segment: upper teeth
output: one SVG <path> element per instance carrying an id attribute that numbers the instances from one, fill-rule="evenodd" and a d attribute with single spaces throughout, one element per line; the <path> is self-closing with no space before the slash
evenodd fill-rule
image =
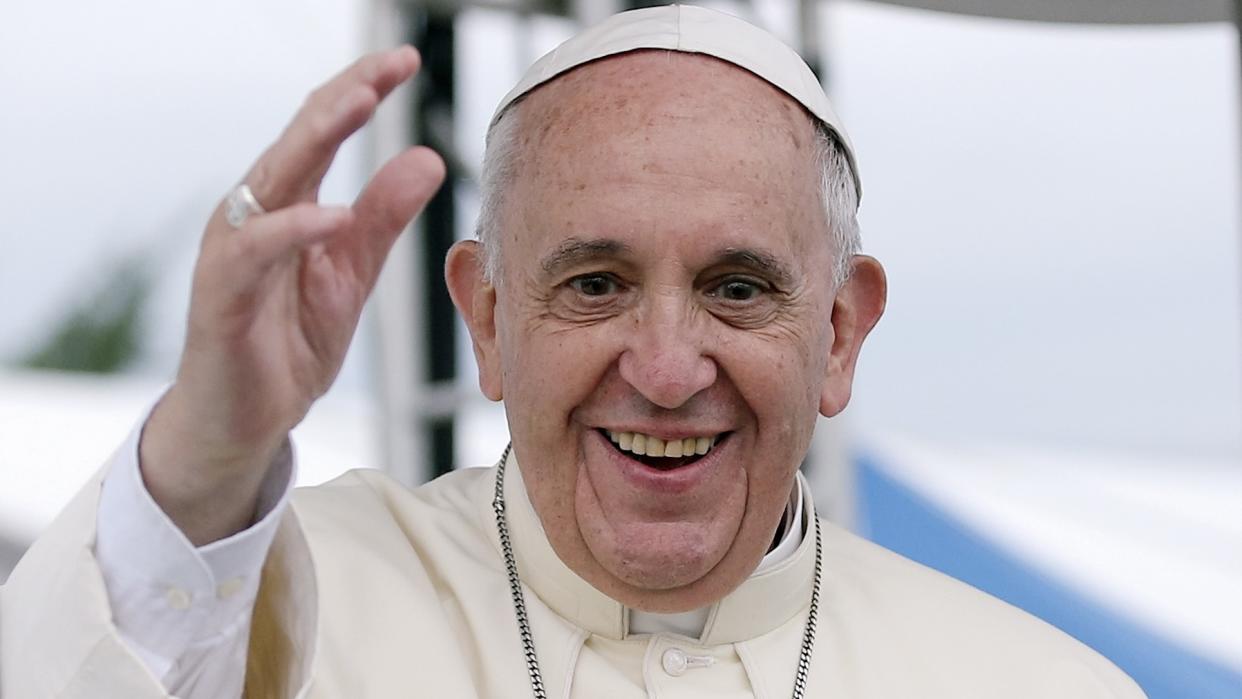
<path id="1" fill-rule="evenodd" d="M 667 440 L 635 432 L 622 432 L 606 431 L 609 437 L 621 450 L 640 455 L 660 457 L 677 457 L 706 454 L 714 445 L 717 440 L 716 436 L 704 436 Z"/>

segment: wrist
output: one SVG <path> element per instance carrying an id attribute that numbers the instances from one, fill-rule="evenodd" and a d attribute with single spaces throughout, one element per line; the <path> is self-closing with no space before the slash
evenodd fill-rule
<path id="1" fill-rule="evenodd" d="M 139 471 L 144 486 L 158 505 L 196 547 L 227 537 L 253 524 L 260 489 L 266 475 L 281 454 L 289 449 L 288 433 L 249 443 L 212 439 L 212 427 L 181 412 L 171 389 L 156 407 L 141 430 L 138 448 Z"/>

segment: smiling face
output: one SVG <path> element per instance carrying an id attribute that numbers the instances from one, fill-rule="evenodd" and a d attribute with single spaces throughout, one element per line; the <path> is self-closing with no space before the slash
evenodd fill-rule
<path id="1" fill-rule="evenodd" d="M 819 412 L 834 414 L 846 405 L 857 348 L 883 307 L 883 275 L 875 261 L 860 257 L 853 279 L 838 291 L 831 281 L 834 254 L 814 171 L 812 123 L 801 107 L 764 81 L 731 65 L 704 56 L 640 51 L 585 65 L 539 88 L 520 105 L 521 164 L 504 200 L 500 276 L 495 289 L 481 279 L 478 246 L 460 243 L 448 260 L 449 287 L 472 332 L 484 393 L 505 400 L 515 450 L 528 492 L 555 552 L 570 568 L 603 592 L 630 606 L 657 611 L 682 611 L 716 601 L 742 582 L 768 549 Z"/>

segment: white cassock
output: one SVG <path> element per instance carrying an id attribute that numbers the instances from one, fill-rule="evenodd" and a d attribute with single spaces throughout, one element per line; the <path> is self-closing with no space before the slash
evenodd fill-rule
<path id="1" fill-rule="evenodd" d="M 410 492 L 378 472 L 356 471 L 324 486 L 297 491 L 291 509 L 276 509 L 255 528 L 273 535 L 248 562 L 224 541 L 193 551 L 175 529 L 134 527 L 130 541 L 152 536 L 169 546 L 131 545 L 135 565 L 99 566 L 117 549 L 114 528 L 96 538 L 102 479 L 92 480 L 24 558 L 0 592 L 0 693 L 7 699 L 143 699 L 168 696 L 161 682 L 174 673 L 170 686 L 235 696 L 243 667 L 248 697 L 343 699 L 402 697 L 528 697 L 531 690 L 491 503 L 496 469 L 461 470 Z M 1051 627 L 993 598 L 824 523 L 821 599 L 806 696 L 848 699 L 1125 699 L 1143 696 L 1133 682 L 1102 657 Z M 574 574 L 555 556 L 527 499 L 517 464 L 509 463 L 504 484 L 515 551 L 538 658 L 548 697 L 588 699 L 790 697 L 814 580 L 815 539 L 812 525 L 789 555 L 755 574 L 709 610 L 687 634 L 653 628 Z M 773 36 L 734 17 L 700 8 L 673 6 L 626 12 L 581 32 L 532 67 L 499 106 L 495 120 L 522 95 L 578 65 L 626 51 L 648 49 L 705 53 L 750 71 L 801 103 L 820 125 L 838 136 L 857 179 L 853 150 L 815 75 L 796 53 Z M 224 666 L 237 671 L 209 683 L 196 660 L 214 652 L 213 638 L 246 638 L 250 641 L 228 645 Z M 146 626 L 159 632 L 134 646 L 129 629 Z M 179 583 L 196 575 L 212 579 L 206 588 Z M 808 489 L 803 487 L 806 523 L 814 516 Z M 137 474 L 136 438 L 130 439 L 132 474 Z M 167 604 L 143 606 L 142 600 L 162 595 Z M 109 476 L 106 504 L 118 493 Z"/>
<path id="2" fill-rule="evenodd" d="M 378 471 L 354 471 L 324 486 L 295 490 L 292 508 L 285 511 L 263 568 L 246 663 L 246 696 L 339 699 L 402 697 L 527 697 L 530 687 L 492 508 L 496 468 L 461 470 L 410 492 Z M 1047 624 L 956 581 L 822 522 L 824 559 L 820 608 L 806 697 L 960 699 L 1091 699 L 1143 697 L 1136 685 L 1105 659 Z M 630 610 L 600 593 L 566 567 L 551 549 L 524 490 L 517 464 L 510 462 L 505 479 L 508 519 L 547 696 L 601 699 L 790 697 L 812 588 L 814 561 L 813 527 L 789 557 L 749 579 L 709 610 L 700 635 L 630 632 Z M 119 635 L 93 548 L 100 483 L 97 477 L 82 491 L 25 557 L 0 593 L 0 688 L 5 699 L 167 697 L 162 685 Z M 808 489 L 803 487 L 805 516 L 813 512 Z"/>

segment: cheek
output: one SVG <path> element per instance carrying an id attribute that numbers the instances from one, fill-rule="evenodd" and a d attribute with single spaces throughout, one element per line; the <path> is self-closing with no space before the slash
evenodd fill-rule
<path id="1" fill-rule="evenodd" d="M 787 410 L 790 406 L 789 399 L 804 389 L 816 393 L 830 354 L 832 339 L 831 323 L 827 322 L 819 323 L 803 314 L 790 314 L 760 331 L 734 333 L 730 341 L 720 345 L 728 348 L 729 360 L 735 371 L 748 376 L 755 389 L 785 396 L 783 404 Z"/>
<path id="2" fill-rule="evenodd" d="M 606 387 L 605 377 L 611 364 L 615 363 L 617 353 L 607 329 L 596 326 L 569 328 L 536 317 L 505 327 L 505 344 L 500 355 L 506 402 L 524 414 L 519 418 L 542 448 L 565 444 L 565 430 L 573 428 L 573 411 Z"/>
<path id="3" fill-rule="evenodd" d="M 751 335 L 743 339 L 722 345 L 728 352 L 720 357 L 722 362 L 728 362 L 726 370 L 746 403 L 757 419 L 757 447 L 774 455 L 774 463 L 769 468 L 786 468 L 789 461 L 796 461 L 809 442 L 819 411 L 820 395 L 826 370 L 831 331 L 803 325 L 811 333 L 782 333 L 761 337 Z"/>

